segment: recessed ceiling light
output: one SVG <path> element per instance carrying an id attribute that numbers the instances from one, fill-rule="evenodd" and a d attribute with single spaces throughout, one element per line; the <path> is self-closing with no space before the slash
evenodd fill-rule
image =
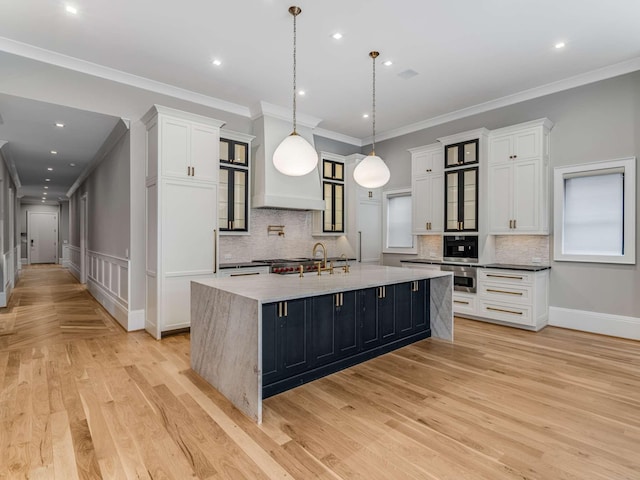
<path id="1" fill-rule="evenodd" d="M 48 171 L 52 171 L 54 169 L 52 167 L 48 167 L 47 169 Z"/>
<path id="2" fill-rule="evenodd" d="M 214 59 L 212 62 L 213 65 L 217 66 L 221 66 L 222 63 L 221 60 L 217 59 Z"/>
<path id="3" fill-rule="evenodd" d="M 46 199 L 45 197 L 42 197 L 42 198 L 43 203 Z"/>
<path id="4" fill-rule="evenodd" d="M 47 195 L 47 192 L 43 192 L 43 195 Z"/>
<path id="5" fill-rule="evenodd" d="M 382 65 L 386 66 L 390 66 L 394 63 L 392 61 L 388 60 L 382 63 L 384 64 Z"/>
<path id="6" fill-rule="evenodd" d="M 42 200 L 42 203 L 45 203 L 45 200 Z"/>
<path id="7" fill-rule="evenodd" d="M 53 150 L 52 149 L 50 153 L 53 155 L 57 155 L 57 151 Z"/>
<path id="8" fill-rule="evenodd" d="M 48 189 L 48 186 L 45 186 L 42 188 L 47 189 Z"/>
<path id="9" fill-rule="evenodd" d="M 561 49 L 565 47 L 565 43 L 563 42 L 559 42 L 555 44 L 555 48 L 557 49 Z"/>
<path id="10" fill-rule="evenodd" d="M 78 12 L 77 8 L 71 5 L 66 5 L 65 9 L 66 9 L 67 12 L 71 14 L 76 15 Z"/>
<path id="11" fill-rule="evenodd" d="M 59 128 L 63 128 L 65 125 L 63 123 L 57 122 L 56 121 L 55 126 Z"/>
<path id="12" fill-rule="evenodd" d="M 332 33 L 332 38 L 334 38 L 335 40 L 339 40 L 344 36 L 341 33 L 337 32 L 333 34 Z"/>
<path id="13" fill-rule="evenodd" d="M 77 165 L 75 163 L 71 163 L 69 164 L 71 167 L 75 167 Z"/>
<path id="14" fill-rule="evenodd" d="M 298 93 L 301 97 L 302 96 L 306 95 L 306 91 L 302 90 L 299 90 Z"/>
<path id="15" fill-rule="evenodd" d="M 50 182 L 51 180 L 48 178 L 45 179 L 46 182 Z"/>
<path id="16" fill-rule="evenodd" d="M 365 113 L 362 115 L 362 119 L 363 118 L 365 119 L 369 117 L 369 114 Z"/>

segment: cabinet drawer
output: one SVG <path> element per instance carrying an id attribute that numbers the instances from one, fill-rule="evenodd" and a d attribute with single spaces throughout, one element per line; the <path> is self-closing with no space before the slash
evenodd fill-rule
<path id="1" fill-rule="evenodd" d="M 477 298 L 475 294 L 470 294 L 458 293 L 454 292 L 452 296 L 453 300 L 453 310 L 454 314 L 464 314 L 464 313 L 476 315 L 477 313 Z"/>
<path id="2" fill-rule="evenodd" d="M 513 270 L 493 269 L 478 269 L 478 276 L 479 282 L 507 283 L 514 286 L 524 284 L 532 285 L 534 280 L 534 273 L 530 272 Z"/>
<path id="3" fill-rule="evenodd" d="M 481 299 L 479 303 L 479 315 L 487 318 L 516 324 L 529 325 L 534 325 L 534 321 L 532 317 L 532 306 L 497 302 Z"/>
<path id="4" fill-rule="evenodd" d="M 522 305 L 532 305 L 533 301 L 533 286 L 524 284 L 515 284 L 504 282 L 488 282 L 482 281 L 479 286 L 479 294 L 486 300 L 521 304 Z"/>
<path id="5" fill-rule="evenodd" d="M 230 268 L 220 269 L 216 277 L 226 277 L 245 276 L 263 274 L 269 274 L 269 267 L 264 267 L 252 267 L 234 268 Z"/>

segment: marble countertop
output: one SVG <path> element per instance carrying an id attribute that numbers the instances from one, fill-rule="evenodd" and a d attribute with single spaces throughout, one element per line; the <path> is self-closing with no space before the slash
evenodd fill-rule
<path id="1" fill-rule="evenodd" d="M 423 264 L 446 265 L 456 265 L 480 268 L 490 268 L 510 270 L 517 270 L 530 271 L 535 272 L 545 270 L 552 268 L 548 265 L 536 264 L 501 264 L 499 263 L 487 264 L 455 262 L 450 262 L 434 259 L 424 259 L 416 258 L 418 259 L 405 260 L 401 260 L 401 263 L 418 263 Z"/>
<path id="2" fill-rule="evenodd" d="M 366 265 L 353 265 L 348 273 L 343 273 L 341 269 L 336 268 L 334 275 L 324 272 L 319 276 L 315 273 L 306 273 L 302 279 L 297 275 L 282 275 L 274 274 L 239 277 L 215 278 L 199 280 L 192 282 L 212 287 L 264 303 L 268 303 L 359 289 L 432 278 L 451 276 L 452 272 L 442 272 L 394 267 Z"/>

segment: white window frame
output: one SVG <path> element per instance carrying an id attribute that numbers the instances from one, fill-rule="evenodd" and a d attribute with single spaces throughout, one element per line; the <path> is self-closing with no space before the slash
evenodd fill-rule
<path id="1" fill-rule="evenodd" d="M 554 261 L 561 261 L 600 263 L 623 264 L 635 264 L 636 224 L 636 157 L 629 157 L 620 159 L 554 168 Z M 563 253 L 564 235 L 564 220 L 565 176 L 579 174 L 588 176 L 590 173 L 596 175 L 605 170 L 622 168 L 624 172 L 623 189 L 624 189 L 623 200 L 624 214 L 623 218 L 624 232 L 623 240 L 624 244 L 624 251 L 622 255 L 591 255 L 569 254 Z"/>
<path id="2" fill-rule="evenodd" d="M 388 213 L 388 200 L 390 197 L 405 196 L 411 197 L 412 193 L 412 188 L 403 188 L 401 189 L 382 191 L 382 210 L 383 242 L 383 253 L 406 254 L 417 254 L 417 242 L 416 235 L 412 235 L 412 247 L 387 247 Z M 412 219 L 412 215 L 410 215 L 410 219 Z"/>

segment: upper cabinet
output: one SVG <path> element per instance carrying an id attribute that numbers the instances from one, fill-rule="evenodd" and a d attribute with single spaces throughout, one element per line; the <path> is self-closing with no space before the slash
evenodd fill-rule
<path id="1" fill-rule="evenodd" d="M 221 234 L 249 234 L 249 211 L 250 207 L 249 196 L 250 174 L 250 159 L 251 143 L 253 136 L 231 131 L 222 130 L 220 142 L 219 200 L 218 205 L 218 215 Z"/>
<path id="2" fill-rule="evenodd" d="M 549 150 L 549 132 L 553 125 L 547 118 L 496 130 L 491 132 L 489 139 L 488 208 L 490 234 L 548 234 Z"/>
<path id="3" fill-rule="evenodd" d="M 478 187 L 479 180 L 477 167 L 446 171 L 445 176 L 445 232 L 478 232 L 478 216 L 479 212 L 478 195 L 479 190 Z"/>
<path id="4" fill-rule="evenodd" d="M 313 235 L 345 235 L 345 170 L 344 159 L 342 156 L 324 152 L 320 153 L 320 167 L 322 183 L 323 197 L 325 208 L 319 212 L 314 212 Z"/>
<path id="5" fill-rule="evenodd" d="M 441 144 L 437 143 L 428 146 L 410 149 L 412 164 L 412 228 L 413 234 L 420 235 L 439 234 L 443 233 L 444 204 L 443 149 Z"/>
<path id="6" fill-rule="evenodd" d="M 159 134 L 161 140 L 160 145 L 161 168 L 164 176 L 199 179 L 200 180 L 218 182 L 218 159 L 211 157 L 210 152 L 217 152 L 219 139 L 219 129 L 205 124 L 201 124 L 193 121 L 164 115 L 160 117 Z"/>
<path id="7" fill-rule="evenodd" d="M 452 144 L 445 145 L 445 168 L 450 168 L 475 164 L 479 163 L 479 159 L 480 155 L 479 150 L 479 139 L 474 139 Z"/>

